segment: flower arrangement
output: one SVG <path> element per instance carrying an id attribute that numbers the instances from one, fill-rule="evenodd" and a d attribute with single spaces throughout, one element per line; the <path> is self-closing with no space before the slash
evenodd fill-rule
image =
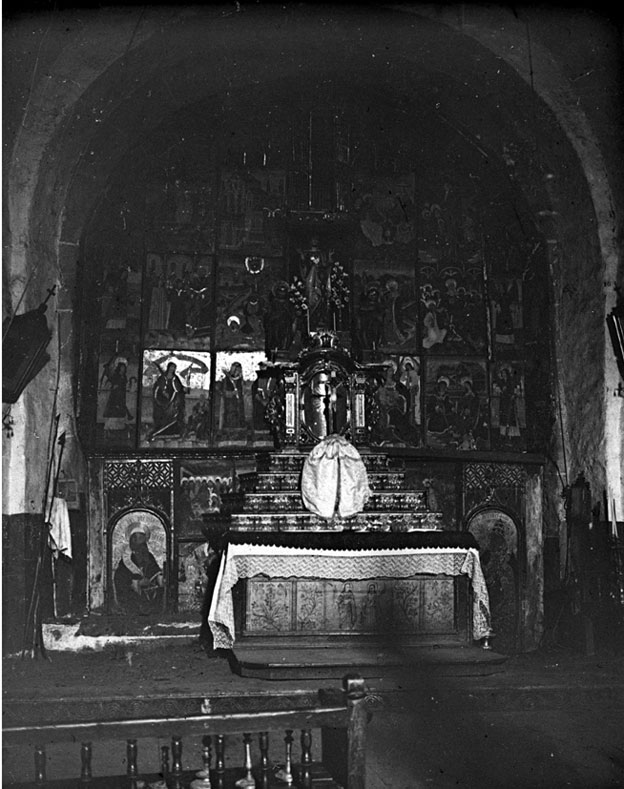
<path id="1" fill-rule="evenodd" d="M 332 264 L 329 281 L 330 288 L 329 299 L 330 303 L 339 311 L 347 305 L 349 299 L 350 293 L 348 286 L 348 275 L 345 269 L 339 261 Z"/>

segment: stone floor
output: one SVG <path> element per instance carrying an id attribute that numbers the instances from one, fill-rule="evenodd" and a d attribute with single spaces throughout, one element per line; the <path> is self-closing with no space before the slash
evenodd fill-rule
<path id="1" fill-rule="evenodd" d="M 367 789 L 419 789 L 423 787 L 478 787 L 512 789 L 575 787 L 579 789 L 601 789 L 624 786 L 624 658 L 609 654 L 590 657 L 559 651 L 514 656 L 477 674 L 428 670 L 425 663 L 389 667 L 385 675 L 368 679 L 372 717 L 368 732 Z M 204 651 L 196 639 L 180 638 L 160 647 L 112 646 L 98 652 L 49 652 L 50 659 L 13 657 L 3 659 L 3 726 L 11 726 L 28 719 L 40 723 L 67 704 L 77 709 L 87 699 L 112 705 L 145 701 L 162 707 L 194 697 L 236 694 L 273 696 L 335 683 L 308 680 L 279 682 L 235 676 L 226 661 Z M 31 779 L 31 755 L 4 748 L 4 781 Z M 80 769 L 70 765 L 67 752 L 48 752 L 49 778 L 76 775 Z M 104 766 L 94 749 L 94 773 Z M 187 748 L 185 760 L 200 759 Z M 142 752 L 138 762 L 148 758 L 147 750 Z M 124 759 L 110 752 L 107 757 Z M 79 765 L 77 754 L 71 757 Z"/>

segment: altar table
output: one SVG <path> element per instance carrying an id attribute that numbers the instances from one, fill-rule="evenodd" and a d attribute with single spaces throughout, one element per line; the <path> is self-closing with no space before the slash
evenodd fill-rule
<path id="1" fill-rule="evenodd" d="M 269 578 L 295 577 L 299 579 L 334 579 L 340 581 L 383 578 L 404 579 L 419 575 L 468 576 L 472 586 L 472 636 L 476 641 L 491 635 L 488 593 L 478 553 L 470 534 L 439 532 L 437 536 L 430 533 L 421 535 L 405 534 L 354 535 L 322 534 L 306 535 L 307 546 L 301 547 L 293 544 L 297 538 L 294 534 L 266 535 L 238 534 L 228 542 L 223 554 L 208 616 L 215 649 L 232 649 L 235 638 L 234 608 L 232 590 L 238 580 L 262 576 Z"/>

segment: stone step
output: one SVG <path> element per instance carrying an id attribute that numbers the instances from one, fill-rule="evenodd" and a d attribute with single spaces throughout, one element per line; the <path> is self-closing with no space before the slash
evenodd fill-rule
<path id="1" fill-rule="evenodd" d="M 246 493 L 241 503 L 243 512 L 254 513 L 272 511 L 294 513 L 304 507 L 301 494 L 298 490 L 292 491 L 277 490 L 268 492 Z M 364 510 L 368 512 L 385 511 L 412 512 L 425 510 L 425 494 L 421 491 L 403 491 L 374 491 L 365 505 Z"/>
<path id="2" fill-rule="evenodd" d="M 300 490 L 301 472 L 258 472 L 253 480 L 247 480 L 241 485 L 246 492 L 291 491 Z M 368 472 L 368 481 L 372 490 L 388 490 L 395 491 L 404 490 L 405 472 Z"/>
<path id="3" fill-rule="evenodd" d="M 443 530 L 442 514 L 437 512 L 402 512 L 393 511 L 365 512 L 348 519 L 335 518 L 330 521 L 306 511 L 292 512 L 267 511 L 254 513 L 235 513 L 231 515 L 231 531 L 340 531 L 345 530 L 368 531 L 390 531 L 401 532 L 423 530 Z"/>

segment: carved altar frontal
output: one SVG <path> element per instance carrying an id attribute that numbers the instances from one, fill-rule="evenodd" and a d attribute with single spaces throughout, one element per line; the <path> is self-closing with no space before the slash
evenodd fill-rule
<path id="1" fill-rule="evenodd" d="M 437 640 L 444 635 L 450 638 L 460 635 L 456 613 L 456 590 L 453 578 L 420 576 L 408 579 L 390 579 L 339 581 L 328 579 L 313 580 L 288 578 L 268 579 L 253 578 L 247 584 L 243 631 L 250 636 L 304 636 L 317 634 L 346 636 L 353 635 L 383 636 L 388 635 L 418 635 L 420 641 L 431 635 Z"/>

